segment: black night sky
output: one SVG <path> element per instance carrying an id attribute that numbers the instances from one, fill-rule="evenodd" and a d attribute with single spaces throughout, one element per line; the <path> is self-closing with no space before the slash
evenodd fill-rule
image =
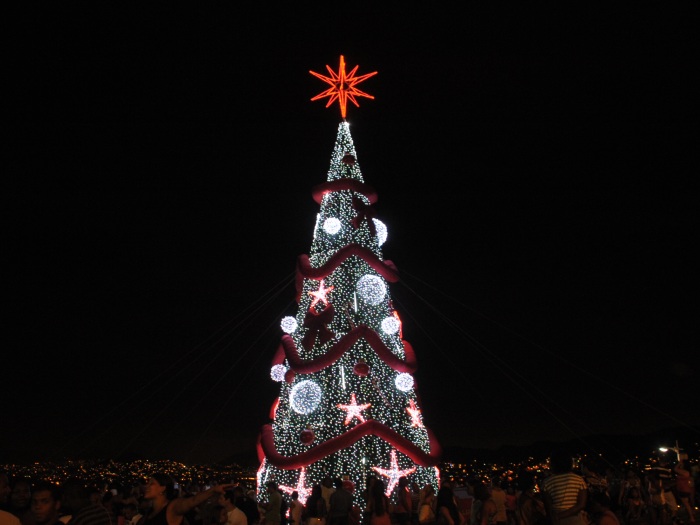
<path id="1" fill-rule="evenodd" d="M 383 254 L 397 265 L 403 280 L 389 288 L 420 363 L 416 378 L 425 420 L 445 446 L 486 448 L 575 439 L 585 446 L 588 436 L 648 433 L 682 427 L 698 438 L 697 271 L 696 127 L 693 42 L 697 30 L 681 6 L 528 8 L 467 3 L 454 13 L 414 8 L 288 8 L 226 4 L 180 10 L 172 5 L 92 7 L 40 6 L 13 19 L 7 68 L 5 203 L 5 331 L 1 446 L 5 459 L 60 457 L 144 457 L 209 462 L 236 456 L 255 458 L 255 441 L 279 387 L 269 379 L 269 363 L 282 335 L 278 320 L 295 312 L 293 277 L 297 256 L 309 251 L 317 208 L 310 189 L 325 180 L 340 118 L 338 108 L 309 100 L 326 86 L 308 72 L 337 68 L 340 55 L 360 74 L 379 71 L 361 87 L 376 98 L 349 106 L 348 117 L 364 180 L 378 191 L 376 215 L 390 230 Z"/>

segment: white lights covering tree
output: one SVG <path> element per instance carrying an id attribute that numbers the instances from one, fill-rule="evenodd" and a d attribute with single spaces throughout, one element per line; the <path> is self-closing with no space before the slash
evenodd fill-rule
<path id="1" fill-rule="evenodd" d="M 440 445 L 423 422 L 419 398 L 413 376 L 417 367 L 415 355 L 409 342 L 403 339 L 400 317 L 391 300 L 390 285 L 400 279 L 392 261 L 384 259 L 381 247 L 387 236 L 386 226 L 374 217 L 373 204 L 378 200 L 375 190 L 364 182 L 348 123 L 345 119 L 347 99 L 358 106 L 355 96 L 374 98 L 357 89 L 356 85 L 376 73 L 355 77 L 356 67 L 347 75 L 342 55 L 338 73 L 327 67 L 331 77 L 312 73 L 332 86 L 314 99 L 329 97 L 328 105 L 338 100 L 343 119 L 339 126 L 326 181 L 313 188 L 312 195 L 320 207 L 309 255 L 298 256 L 296 283 L 298 309 L 295 318 L 283 318 L 281 343 L 272 361 L 270 379 L 281 382 L 279 397 L 272 402 L 271 421 L 261 429 L 258 446 L 259 459 L 258 488 L 273 479 L 287 495 L 296 490 L 304 502 L 312 486 L 327 477 L 343 479 L 354 494 L 357 506 L 364 506 L 361 496 L 368 475 L 380 476 L 392 498 L 398 476 L 405 475 L 421 487 L 428 483 L 438 488 Z"/>

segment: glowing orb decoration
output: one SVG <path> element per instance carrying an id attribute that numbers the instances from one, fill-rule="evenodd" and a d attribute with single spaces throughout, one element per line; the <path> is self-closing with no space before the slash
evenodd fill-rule
<path id="1" fill-rule="evenodd" d="M 407 373 L 401 373 L 397 375 L 395 381 L 395 385 L 397 389 L 403 392 L 406 392 L 412 389 L 414 385 L 414 380 L 411 374 Z"/>
<path id="2" fill-rule="evenodd" d="M 322 392 L 320 387 L 314 382 L 310 380 L 305 380 L 300 382 L 292 388 L 290 395 L 290 405 L 293 410 L 299 414 L 308 415 L 317 409 L 322 399 Z"/>
<path id="3" fill-rule="evenodd" d="M 341 229 L 341 224 L 340 220 L 334 217 L 332 217 L 325 220 L 323 226 L 325 232 L 332 235 L 337 233 Z"/>
<path id="4" fill-rule="evenodd" d="M 383 332 L 388 335 L 392 335 L 398 332 L 400 327 L 400 322 L 396 317 L 390 316 L 392 317 L 386 317 L 381 323 L 381 327 Z"/>
<path id="5" fill-rule="evenodd" d="M 298 324 L 295 318 L 290 316 L 285 316 L 281 321 L 280 325 L 283 331 L 289 334 L 293 333 L 298 328 Z"/>
<path id="6" fill-rule="evenodd" d="M 281 382 L 285 380 L 285 375 L 288 369 L 284 365 L 278 364 L 271 367 L 270 377 L 277 382 Z"/>
<path id="7" fill-rule="evenodd" d="M 375 218 L 373 222 L 375 226 L 376 233 L 379 246 L 383 245 L 387 239 L 388 231 L 386 225 L 381 221 Z"/>
<path id="8" fill-rule="evenodd" d="M 357 283 L 357 291 L 360 297 L 366 302 L 371 305 L 379 305 L 387 294 L 386 286 L 381 278 L 375 275 L 367 274 L 360 278 Z"/>

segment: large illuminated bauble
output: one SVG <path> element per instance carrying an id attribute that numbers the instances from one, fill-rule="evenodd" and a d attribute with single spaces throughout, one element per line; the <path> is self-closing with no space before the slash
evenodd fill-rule
<path id="1" fill-rule="evenodd" d="M 353 372 L 357 375 L 361 377 L 366 377 L 369 373 L 370 369 L 368 364 L 363 360 L 359 360 L 354 366 L 353 368 Z"/>
<path id="2" fill-rule="evenodd" d="M 375 218 L 374 217 L 373 222 L 375 227 L 378 243 L 381 247 L 386 241 L 388 235 L 388 231 L 386 225 L 381 221 Z"/>
<path id="3" fill-rule="evenodd" d="M 317 409 L 322 399 L 322 392 L 320 387 L 314 382 L 310 380 L 305 380 L 300 382 L 292 388 L 290 395 L 290 406 L 298 414 L 308 415 Z"/>
<path id="4" fill-rule="evenodd" d="M 351 494 L 354 493 L 355 489 L 355 483 L 350 480 L 347 479 L 342 481 L 342 483 L 343 489 L 351 493 Z"/>
<path id="5" fill-rule="evenodd" d="M 356 161 L 355 157 L 352 154 L 348 153 L 343 156 L 342 160 L 343 164 L 350 166 L 354 166 Z"/>
<path id="6" fill-rule="evenodd" d="M 285 380 L 285 375 L 287 371 L 287 367 L 281 364 L 278 364 L 271 367 L 270 377 L 277 382 L 281 382 Z"/>
<path id="7" fill-rule="evenodd" d="M 411 374 L 407 373 L 401 373 L 397 375 L 395 381 L 395 385 L 397 389 L 403 392 L 406 392 L 412 389 L 414 385 L 414 380 Z"/>
<path id="8" fill-rule="evenodd" d="M 285 316 L 281 321 L 280 325 L 283 331 L 289 334 L 293 333 L 297 328 L 298 324 L 295 318 L 290 316 Z"/>
<path id="9" fill-rule="evenodd" d="M 383 332 L 388 335 L 392 335 L 398 332 L 400 328 L 400 323 L 398 319 L 393 316 L 389 316 L 382 320 L 381 327 Z"/>
<path id="10" fill-rule="evenodd" d="M 304 444 L 311 444 L 315 439 L 315 433 L 309 428 L 307 428 L 300 433 L 300 441 Z"/>
<path id="11" fill-rule="evenodd" d="M 323 224 L 323 228 L 325 232 L 332 235 L 337 233 L 341 229 L 341 224 L 340 220 L 334 217 L 329 217 L 331 218 L 326 219 Z"/>
<path id="12" fill-rule="evenodd" d="M 357 291 L 359 296 L 367 303 L 371 305 L 378 305 L 383 301 L 387 293 L 386 286 L 381 278 L 375 275 L 370 274 L 366 274 L 357 281 Z"/>

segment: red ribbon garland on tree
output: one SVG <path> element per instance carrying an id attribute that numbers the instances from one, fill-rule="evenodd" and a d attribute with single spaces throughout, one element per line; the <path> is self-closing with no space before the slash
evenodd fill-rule
<path id="1" fill-rule="evenodd" d="M 298 353 L 294 340 L 289 334 L 283 334 L 281 343 L 272 360 L 272 365 L 281 364 L 287 359 L 291 370 L 301 374 L 307 374 L 317 372 L 329 366 L 342 357 L 355 343 L 361 336 L 366 340 L 382 361 L 397 372 L 413 374 L 417 369 L 417 363 L 414 351 L 410 343 L 406 340 L 402 340 L 405 356 L 405 360 L 400 359 L 390 350 L 376 332 L 365 325 L 360 325 L 341 337 L 322 355 L 314 359 L 302 360 Z"/>
<path id="2" fill-rule="evenodd" d="M 366 205 L 361 199 L 356 196 L 353 196 L 353 207 L 358 214 L 352 219 L 352 224 L 355 229 L 359 228 L 363 220 L 367 220 L 369 230 L 372 236 L 376 236 L 376 228 L 373 220 L 375 213 L 371 205 Z"/>
<path id="3" fill-rule="evenodd" d="M 325 310 L 318 314 L 311 310 L 308 311 L 303 322 L 303 327 L 308 328 L 307 333 L 303 336 L 302 345 L 307 351 L 312 349 L 318 336 L 322 345 L 333 339 L 335 335 L 327 326 L 333 321 L 334 310 L 331 304 Z"/>
<path id="4" fill-rule="evenodd" d="M 367 435 L 374 435 L 391 444 L 400 452 L 412 459 L 416 464 L 426 467 L 430 467 L 438 465 L 442 453 L 442 449 L 435 436 L 429 428 L 425 427 L 430 445 L 430 452 L 425 452 L 415 444 L 386 425 L 375 420 L 369 420 L 340 435 L 326 441 L 304 452 L 291 456 L 284 456 L 279 453 L 275 444 L 272 426 L 268 424 L 263 426 L 258 437 L 257 449 L 258 457 L 261 462 L 266 458 L 273 465 L 284 470 L 294 470 L 308 465 L 342 449 L 347 448 Z"/>
<path id="5" fill-rule="evenodd" d="M 299 255 L 297 259 L 296 283 L 296 299 L 299 303 L 302 294 L 304 278 L 319 280 L 329 275 L 341 264 L 349 257 L 354 256 L 361 258 L 380 275 L 390 282 L 399 282 L 398 270 L 392 261 L 379 259 L 376 254 L 369 249 L 362 246 L 356 243 L 351 243 L 340 249 L 328 259 L 326 263 L 318 267 L 315 267 L 311 265 L 308 255 L 304 254 Z"/>

